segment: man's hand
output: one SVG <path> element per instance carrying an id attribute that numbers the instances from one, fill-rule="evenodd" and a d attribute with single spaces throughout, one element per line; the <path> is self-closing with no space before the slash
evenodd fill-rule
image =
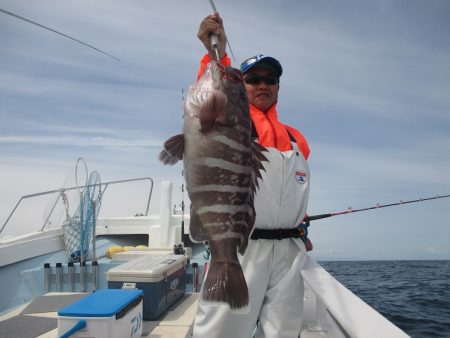
<path id="1" fill-rule="evenodd" d="M 212 59 L 216 59 L 216 54 L 214 49 L 212 48 L 210 40 L 210 35 L 215 34 L 218 38 L 218 51 L 220 59 L 224 57 L 226 49 L 226 36 L 224 28 L 222 19 L 217 12 L 212 15 L 210 15 L 203 19 L 200 25 L 199 30 L 197 35 L 204 45 Z"/>

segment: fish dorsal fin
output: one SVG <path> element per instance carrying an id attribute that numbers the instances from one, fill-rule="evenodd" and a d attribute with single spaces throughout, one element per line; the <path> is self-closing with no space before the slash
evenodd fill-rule
<path id="1" fill-rule="evenodd" d="M 178 134 L 168 139 L 164 144 L 164 149 L 160 152 L 159 156 L 159 160 L 165 164 L 173 165 L 179 161 L 183 159 L 184 149 L 184 134 Z"/>
<path id="2" fill-rule="evenodd" d="M 268 160 L 266 156 L 262 153 L 267 151 L 267 149 L 258 143 L 256 142 L 251 142 L 252 152 L 252 197 L 259 186 L 258 179 L 262 179 L 261 172 L 261 171 L 265 171 L 264 167 L 262 163 L 263 162 Z"/>
<path id="3" fill-rule="evenodd" d="M 249 212 L 247 216 L 247 226 L 245 230 L 243 230 L 238 247 L 238 252 L 243 255 L 248 245 L 248 239 L 252 231 L 254 226 L 255 218 L 256 214 L 254 206 L 254 197 L 255 193 L 259 186 L 258 180 L 262 178 L 261 171 L 265 171 L 264 166 L 261 162 L 268 161 L 267 157 L 262 153 L 268 150 L 256 142 L 251 142 L 252 158 L 252 172 L 251 193 L 248 197 L 247 203 L 250 207 Z"/>

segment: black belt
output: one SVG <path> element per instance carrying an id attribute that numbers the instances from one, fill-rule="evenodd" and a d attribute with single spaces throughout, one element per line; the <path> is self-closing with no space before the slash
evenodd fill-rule
<path id="1" fill-rule="evenodd" d="M 255 240 L 260 239 L 268 239 L 275 240 L 273 239 L 279 240 L 287 238 L 300 238 L 300 234 L 298 229 L 297 228 L 285 229 L 261 229 L 255 228 L 251 236 L 251 239 Z"/>

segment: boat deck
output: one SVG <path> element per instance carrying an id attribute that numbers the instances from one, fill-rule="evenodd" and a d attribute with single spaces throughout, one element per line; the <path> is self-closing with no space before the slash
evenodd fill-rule
<path id="1" fill-rule="evenodd" d="M 58 338 L 57 320 L 58 316 L 56 308 L 61 308 L 80 298 L 87 294 L 81 293 L 49 293 L 17 308 L 7 314 L 0 317 L 0 338 L 11 337 L 32 338 Z M 198 294 L 186 294 L 183 298 L 166 311 L 164 315 L 157 321 L 143 321 L 143 332 L 142 336 L 150 338 L 181 338 L 190 337 L 197 306 Z"/>
<path id="2" fill-rule="evenodd" d="M 57 310 L 86 295 L 86 293 L 82 293 L 52 292 L 38 298 L 26 304 L 21 305 L 12 311 L 0 317 L 0 338 L 16 336 L 14 337 L 29 338 L 34 337 L 41 338 L 58 338 L 57 319 Z M 191 338 L 192 328 L 196 312 L 199 295 L 198 293 L 191 293 L 186 295 L 179 301 L 166 311 L 160 319 L 156 321 L 143 321 L 143 337 L 152 338 Z M 324 327 L 318 327 L 314 321 L 316 309 L 315 308 L 315 303 L 310 296 L 310 289 L 305 289 L 305 316 L 304 327 L 301 333 L 301 338 L 318 338 L 322 337 L 339 338 L 345 337 L 330 316 L 329 319 Z"/>

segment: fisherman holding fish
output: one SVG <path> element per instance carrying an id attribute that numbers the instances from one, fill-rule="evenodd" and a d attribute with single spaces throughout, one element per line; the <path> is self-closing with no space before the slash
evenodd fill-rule
<path id="1" fill-rule="evenodd" d="M 195 320 L 193 338 L 250 338 L 258 321 L 255 338 L 295 338 L 299 336 L 302 323 L 304 286 L 300 272 L 305 262 L 307 248 L 312 249 L 311 243 L 300 240 L 297 227 L 305 218 L 308 200 L 310 175 L 306 160 L 309 154 L 309 148 L 306 140 L 299 131 L 278 121 L 277 105 L 280 77 L 282 73 L 282 66 L 274 57 L 257 55 L 244 61 L 240 68 L 249 103 L 253 140 L 267 149 L 263 153 L 267 160 L 262 162 L 265 170 L 260 172 L 261 178 L 254 197 L 254 210 L 256 214 L 253 231 L 244 254 L 238 257 L 243 270 L 249 293 L 249 303 L 245 309 L 236 309 L 226 303 L 206 301 L 203 297 L 199 303 L 198 312 Z M 200 77 L 209 63 L 218 55 L 223 66 L 231 66 L 231 61 L 226 52 L 226 37 L 222 19 L 217 12 L 203 19 L 200 25 L 198 35 L 208 52 L 201 61 Z M 211 47 L 210 34 L 215 34 L 218 38 L 218 53 Z"/>
<path id="2" fill-rule="evenodd" d="M 239 70 L 231 67 L 231 62 L 225 52 L 226 38 L 222 20 L 217 12 L 201 21 L 198 36 L 209 52 L 202 59 L 197 81 L 189 88 L 184 107 L 183 132 L 168 139 L 159 157 L 162 162 L 171 165 L 183 160 L 187 191 L 191 202 L 189 229 L 191 240 L 198 242 L 209 242 L 211 257 L 208 273 L 203 284 L 193 334 L 194 338 L 251 338 L 256 326 L 256 338 L 298 337 L 302 323 L 303 301 L 303 281 L 300 273 L 305 261 L 308 241 L 303 242 L 297 226 L 305 219 L 309 189 L 309 170 L 306 162 L 309 152 L 307 141 L 296 129 L 278 122 L 276 107 L 282 66 L 274 57 L 258 55 L 244 61 Z M 211 34 L 218 36 L 214 49 L 210 46 Z"/>

